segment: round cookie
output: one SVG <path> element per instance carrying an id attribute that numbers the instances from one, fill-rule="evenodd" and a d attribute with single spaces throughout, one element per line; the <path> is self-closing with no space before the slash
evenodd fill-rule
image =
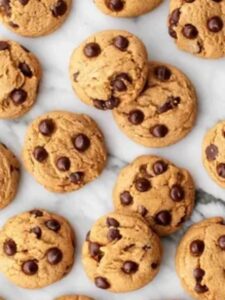
<path id="1" fill-rule="evenodd" d="M 204 138 L 202 151 L 203 163 L 208 173 L 214 181 L 222 187 L 225 188 L 225 121 L 223 121 L 218 123 L 212 128 L 208 131 Z"/>
<path id="2" fill-rule="evenodd" d="M 186 76 L 178 69 L 170 65 L 159 62 L 150 62 L 148 80 L 144 89 L 140 95 L 135 99 L 124 102 L 117 108 L 113 112 L 115 120 L 121 130 L 129 137 L 136 142 L 148 147 L 164 147 L 176 143 L 188 134 L 191 130 L 195 122 L 197 109 L 197 101 L 194 88 Z"/>
<path id="3" fill-rule="evenodd" d="M 93 35 L 85 41 L 73 52 L 70 63 L 70 75 L 73 88 L 82 101 L 99 109 L 104 110 L 112 109 L 116 107 L 122 102 L 127 99 L 135 99 L 143 88 L 147 78 L 147 53 L 144 44 L 135 36 L 129 32 L 118 30 L 107 30 Z"/>
<path id="4" fill-rule="evenodd" d="M 58 298 L 54 299 L 57 300 L 93 300 L 95 299 L 86 296 L 78 295 L 65 295 L 67 296 L 62 296 Z"/>
<path id="5" fill-rule="evenodd" d="M 50 33 L 56 30 L 65 20 L 71 8 L 71 0 L 45 0 L 41 1 L 37 0 L 0 0 L 0 21 L 9 29 L 13 31 L 18 34 L 29 37 L 36 37 L 45 35 Z"/>
<path id="6" fill-rule="evenodd" d="M 196 224 L 190 228 L 182 239 L 177 249 L 176 262 L 176 266 L 177 272 L 183 286 L 195 300 L 213 300 L 217 299 L 220 300 L 224 299 L 225 291 L 225 287 L 222 283 L 222 277 L 224 273 L 225 255 L 225 227 L 223 218 L 217 217 L 208 219 Z"/>
<path id="7" fill-rule="evenodd" d="M 24 164 L 27 169 L 35 178 L 39 183 L 43 185 L 49 190 L 55 192 L 68 192 L 76 190 L 82 187 L 99 176 L 105 166 L 107 155 L 103 136 L 96 123 L 91 118 L 86 115 L 77 114 L 68 112 L 59 111 L 45 114 L 41 116 L 32 122 L 28 129 L 24 144 L 23 155 Z"/>
<path id="8" fill-rule="evenodd" d="M 17 159 L 14 155 L 4 144 L 0 144 L 0 209 L 2 209 L 8 205 L 9 205 L 12 200 L 14 199 L 18 189 L 18 187 L 20 176 L 20 165 Z"/>
<path id="9" fill-rule="evenodd" d="M 153 280 L 159 270 L 162 255 L 162 251 L 159 238 L 149 227 L 142 217 L 134 214 L 126 214 L 119 212 L 115 212 L 107 215 L 99 219 L 92 228 L 88 235 L 83 247 L 82 259 L 85 270 L 88 276 L 95 284 L 98 288 L 107 290 L 113 292 L 127 292 L 141 288 Z"/>
<path id="10" fill-rule="evenodd" d="M 100 10 L 106 14 L 117 17 L 134 17 L 139 16 L 151 11 L 152 10 L 159 5 L 162 1 L 163 0 L 132 0 L 134 1 L 126 0 L 94 0 L 95 3 Z"/>
<path id="11" fill-rule="evenodd" d="M 36 57 L 24 47 L 13 41 L 5 40 L 0 40 L 0 119 L 11 119 L 19 117 L 23 115 L 28 111 L 29 111 L 34 104 L 36 100 L 39 85 L 41 77 L 41 68 L 39 63 Z"/>
<path id="12" fill-rule="evenodd" d="M 0 271 L 4 273 L 8 279 L 18 286 L 25 288 L 32 289 L 41 288 L 49 285 L 63 278 L 70 270 L 74 261 L 74 234 L 70 225 L 63 217 L 57 215 L 43 210 L 36 209 L 29 212 L 22 213 L 8 220 L 0 232 Z"/>
<path id="13" fill-rule="evenodd" d="M 177 231 L 190 216 L 194 207 L 195 199 L 195 187 L 191 176 L 187 170 L 179 168 L 169 161 L 160 157 L 147 155 L 145 156 L 140 156 L 131 163 L 121 170 L 115 185 L 113 195 L 115 209 L 124 212 L 135 212 L 140 214 L 148 223 L 155 232 L 161 236 L 165 236 Z"/>
<path id="14" fill-rule="evenodd" d="M 169 33 L 175 41 L 178 47 L 183 50 L 198 56 L 208 58 L 218 58 L 225 55 L 225 42 L 224 38 L 225 32 L 225 2 L 220 0 L 170 0 L 170 13 L 168 22 L 169 26 Z"/>

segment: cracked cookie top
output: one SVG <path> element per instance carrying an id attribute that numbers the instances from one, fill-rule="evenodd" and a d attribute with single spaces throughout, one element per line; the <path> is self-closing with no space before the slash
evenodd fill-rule
<path id="1" fill-rule="evenodd" d="M 0 232 L 0 269 L 6 276 L 11 281 L 18 286 L 30 289 L 40 288 L 51 284 L 59 280 L 69 272 L 73 264 L 74 258 L 74 234 L 70 225 L 63 217 L 40 209 L 36 209 L 29 212 L 22 213 L 8 220 Z"/>
<path id="2" fill-rule="evenodd" d="M 222 0 L 170 0 L 170 13 L 168 23 L 169 29 L 169 33 L 175 41 L 179 48 L 198 56 L 208 58 L 218 58 L 225 55 L 225 43 L 224 39 L 225 31 L 225 2 Z"/>
<path id="3" fill-rule="evenodd" d="M 222 281 L 224 274 L 225 254 L 224 256 L 225 246 L 225 227 L 223 218 L 219 217 L 207 219 L 192 226 L 183 237 L 177 249 L 176 262 L 176 268 L 182 284 L 194 299 L 203 300 L 207 300 L 224 299 L 225 291 L 225 287 Z"/>
<path id="4" fill-rule="evenodd" d="M 99 109 L 104 110 L 111 110 L 118 106 L 126 99 L 135 99 L 143 88 L 147 78 L 147 53 L 144 45 L 138 38 L 129 32 L 116 30 L 109 30 L 97 33 L 89 38 L 84 42 L 73 52 L 70 63 L 70 75 L 73 88 L 82 101 Z"/>
<path id="5" fill-rule="evenodd" d="M 148 12 L 152 10 L 162 2 L 162 0 L 132 0 L 134 1 L 126 0 L 94 0 L 95 4 L 97 5 L 100 10 L 109 15 L 117 17 L 134 17 L 139 16 Z"/>
<path id="6" fill-rule="evenodd" d="M 190 217 L 195 203 L 195 187 L 191 176 L 187 170 L 179 168 L 169 161 L 161 157 L 147 155 L 145 156 L 140 156 L 131 163 L 121 170 L 116 182 L 113 194 L 115 209 L 127 212 L 135 212 L 141 214 L 158 235 L 163 236 L 168 235 L 180 229 L 184 222 Z"/>
<path id="7" fill-rule="evenodd" d="M 136 142 L 148 147 L 164 147 L 176 143 L 188 134 L 194 125 L 196 117 L 197 107 L 197 101 L 195 91 L 193 86 L 189 80 L 181 71 L 174 67 L 164 63 L 151 61 L 149 64 L 149 73 L 147 82 L 143 91 L 139 96 L 132 100 L 125 101 L 117 108 L 113 111 L 113 115 L 117 124 L 126 135 Z"/>
<path id="8" fill-rule="evenodd" d="M 225 188 L 225 121 L 222 121 L 218 123 L 206 133 L 203 143 L 202 152 L 203 163 L 208 173 L 212 178 L 218 184 L 222 187 Z"/>
<path id="9" fill-rule="evenodd" d="M 24 47 L 15 42 L 7 40 L 0 40 L 0 119 L 11 119 L 19 117 L 25 114 L 32 107 L 36 100 L 39 85 L 41 77 L 41 67 L 36 57 Z"/>
<path id="10" fill-rule="evenodd" d="M 162 255 L 162 251 L 159 238 L 149 227 L 142 217 L 134 214 L 128 214 L 115 212 L 100 218 L 94 225 L 88 235 L 83 247 L 82 259 L 85 270 L 90 279 L 93 281 L 98 288 L 114 292 L 127 292 L 141 288 L 153 280 L 159 270 Z"/>
<path id="11" fill-rule="evenodd" d="M 68 14 L 70 10 L 71 4 L 71 0 L 0 0 L 0 21 L 11 30 L 18 34 L 25 36 L 31 37 L 35 37 L 45 35 L 50 33 L 56 30 L 64 21 Z"/>
<path id="12" fill-rule="evenodd" d="M 24 164 L 27 169 L 35 178 L 39 183 L 43 185 L 49 190 L 55 192 L 67 192 L 76 190 L 82 187 L 99 176 L 105 166 L 107 155 L 103 135 L 95 122 L 91 118 L 86 115 L 77 114 L 67 112 L 59 111 L 45 114 L 41 116 L 32 122 L 28 129 L 24 144 L 23 155 Z"/>

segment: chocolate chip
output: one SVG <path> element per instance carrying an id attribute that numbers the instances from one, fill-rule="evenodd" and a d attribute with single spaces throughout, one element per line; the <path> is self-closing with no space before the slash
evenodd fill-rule
<path id="1" fill-rule="evenodd" d="M 24 262 L 22 266 L 22 270 L 25 274 L 30 276 L 36 274 L 38 271 L 38 266 L 35 260 L 29 260 L 25 262 Z"/>
<path id="2" fill-rule="evenodd" d="M 110 228 L 108 232 L 108 233 L 107 237 L 109 241 L 120 240 L 122 237 L 118 229 L 112 228 Z"/>
<path id="3" fill-rule="evenodd" d="M 185 194 L 184 190 L 180 185 L 176 184 L 174 185 L 173 185 L 170 191 L 170 196 L 173 201 L 178 202 L 179 202 L 184 199 Z"/>
<path id="4" fill-rule="evenodd" d="M 208 287 L 205 285 L 201 285 L 200 283 L 196 283 L 195 290 L 198 294 L 200 294 L 204 293 L 208 291 Z"/>
<path id="5" fill-rule="evenodd" d="M 57 168 L 61 171 L 64 172 L 69 170 L 71 165 L 69 158 L 65 157 L 61 157 L 57 160 L 56 164 Z"/>
<path id="6" fill-rule="evenodd" d="M 160 160 L 156 161 L 153 165 L 153 170 L 155 175 L 159 175 L 165 173 L 167 171 L 168 167 L 168 166 L 164 161 Z"/>
<path id="7" fill-rule="evenodd" d="M 103 289 L 107 289 L 110 288 L 110 285 L 106 278 L 102 277 L 96 277 L 95 280 L 95 285 L 99 288 Z"/>
<path id="8" fill-rule="evenodd" d="M 55 232 L 57 232 L 61 229 L 61 225 L 60 224 L 57 220 L 53 219 L 46 221 L 45 224 L 47 228 Z"/>
<path id="9" fill-rule="evenodd" d="M 89 242 L 89 251 L 92 258 L 99 262 L 100 262 L 100 261 L 103 256 L 103 254 L 100 249 L 101 247 L 101 245 L 97 243 L 93 242 Z"/>
<path id="10" fill-rule="evenodd" d="M 225 178 L 225 163 L 221 163 L 217 165 L 217 172 L 220 177 Z"/>
<path id="11" fill-rule="evenodd" d="M 73 172 L 75 173 L 71 173 L 69 177 L 70 181 L 75 184 L 81 184 L 83 181 L 84 177 L 84 173 L 82 172 Z"/>
<path id="12" fill-rule="evenodd" d="M 35 210 L 31 210 L 30 213 L 30 214 L 35 215 L 36 219 L 38 217 L 42 217 L 43 216 L 43 212 L 37 209 L 33 209 Z"/>
<path id="13" fill-rule="evenodd" d="M 38 226 L 35 227 L 31 229 L 32 230 L 30 231 L 36 235 L 37 239 L 40 239 L 42 235 L 42 231 L 40 227 Z"/>
<path id="14" fill-rule="evenodd" d="M 205 246 L 203 241 L 201 240 L 194 240 L 190 245 L 190 251 L 193 256 L 201 256 L 204 251 Z"/>
<path id="15" fill-rule="evenodd" d="M 19 68 L 24 75 L 25 76 L 29 78 L 30 78 L 34 75 L 33 74 L 29 66 L 25 63 L 20 63 L 19 66 Z"/>
<path id="16" fill-rule="evenodd" d="M 133 125 L 137 125 L 141 124 L 144 120 L 144 113 L 140 110 L 132 110 L 129 114 L 128 118 L 129 122 L 133 124 Z"/>
<path id="17" fill-rule="evenodd" d="M 90 58 L 96 57 L 100 55 L 101 51 L 101 49 L 99 45 L 99 44 L 92 42 L 93 43 L 89 43 L 84 47 L 84 51 L 83 49 L 85 55 Z"/>
<path id="18" fill-rule="evenodd" d="M 8 256 L 12 256 L 16 254 L 17 250 L 17 246 L 15 242 L 13 241 L 15 240 L 10 239 L 6 241 L 5 240 L 3 247 L 4 253 Z"/>
<path id="19" fill-rule="evenodd" d="M 118 106 L 119 104 L 119 99 L 115 97 L 112 96 L 110 99 L 105 101 L 103 100 L 94 99 L 93 102 L 94 106 L 98 109 L 103 110 L 111 110 Z"/>
<path id="20" fill-rule="evenodd" d="M 170 212 L 166 210 L 162 211 L 160 211 L 155 217 L 155 222 L 159 225 L 163 226 L 167 226 L 171 224 L 172 218 L 172 217 Z"/>
<path id="21" fill-rule="evenodd" d="M 118 37 L 114 38 L 113 43 L 115 47 L 122 51 L 124 51 L 128 48 L 129 44 L 129 40 L 125 37 L 121 36 L 116 36 Z"/>
<path id="22" fill-rule="evenodd" d="M 135 182 L 135 186 L 138 191 L 141 192 L 147 192 L 151 187 L 151 183 L 145 178 L 138 178 Z"/>
<path id="23" fill-rule="evenodd" d="M 218 147 L 216 145 L 212 144 L 210 144 L 206 149 L 205 151 L 207 159 L 210 161 L 211 161 L 215 160 L 217 156 L 219 151 L 218 152 Z"/>
<path id="24" fill-rule="evenodd" d="M 19 1 L 23 6 L 28 5 L 26 4 L 30 1 L 28 0 L 19 0 Z"/>
<path id="25" fill-rule="evenodd" d="M 55 247 L 53 248 L 52 248 L 48 250 L 46 256 L 47 254 L 47 260 L 51 265 L 55 265 L 61 262 L 63 258 L 63 255 L 61 250 L 56 247 Z"/>
<path id="26" fill-rule="evenodd" d="M 39 124 L 38 129 L 39 127 L 39 132 L 45 136 L 51 136 L 54 131 L 55 127 L 54 123 L 52 119 L 44 119 L 46 120 L 42 120 Z"/>
<path id="27" fill-rule="evenodd" d="M 35 148 L 33 152 L 33 155 L 36 161 L 40 162 L 44 162 L 47 159 L 48 155 L 48 154 L 44 147 L 38 146 L 36 147 Z"/>
<path id="28" fill-rule="evenodd" d="M 154 73 L 158 80 L 163 81 L 168 81 L 170 78 L 172 74 L 169 68 L 165 66 L 159 66 L 154 69 Z"/>
<path id="29" fill-rule="evenodd" d="M 116 79 L 112 81 L 111 84 L 114 90 L 116 90 L 120 92 L 128 90 L 127 89 L 127 87 L 125 83 L 120 79 Z"/>
<path id="30" fill-rule="evenodd" d="M 201 282 L 205 274 L 205 271 L 204 270 L 200 268 L 196 268 L 195 270 L 194 268 L 193 275 L 194 277 L 197 282 Z"/>
<path id="31" fill-rule="evenodd" d="M 10 46 L 7 42 L 3 41 L 0 41 L 0 51 L 8 50 L 10 47 Z M 0 2 L 1 4 L 2 2 L 3 1 Z"/>
<path id="32" fill-rule="evenodd" d="M 26 101 L 27 97 L 27 92 L 25 90 L 21 89 L 15 89 L 10 93 L 10 97 L 15 105 L 20 105 Z"/>
<path id="33" fill-rule="evenodd" d="M 142 216 L 144 217 L 148 214 L 148 210 L 142 205 L 139 205 L 137 209 L 138 213 Z"/>
<path id="34" fill-rule="evenodd" d="M 125 206 L 129 205 L 133 203 L 133 198 L 130 193 L 129 191 L 125 191 L 121 193 L 120 196 L 120 200 L 121 204 Z"/>
<path id="35" fill-rule="evenodd" d="M 158 124 L 154 126 L 155 127 L 150 128 L 150 132 L 154 137 L 161 138 L 165 137 L 168 133 L 168 128 L 164 125 L 162 124 Z"/>
<path id="36" fill-rule="evenodd" d="M 58 0 L 58 1 L 54 6 L 52 9 L 52 13 L 54 17 L 58 17 L 62 16 L 66 13 L 67 9 L 67 4 L 66 2 L 62 0 Z"/>
<path id="37" fill-rule="evenodd" d="M 151 266 L 152 270 L 153 268 L 154 270 L 158 268 L 159 264 L 157 263 L 152 263 Z"/>
<path id="38" fill-rule="evenodd" d="M 120 226 L 120 224 L 116 219 L 108 217 L 106 221 L 107 226 L 110 227 L 115 227 L 116 228 Z"/>
<path id="39" fill-rule="evenodd" d="M 162 106 L 158 107 L 157 111 L 159 114 L 164 113 L 177 107 L 179 104 L 181 100 L 180 97 L 176 97 L 172 96 L 168 98 L 168 99 Z"/>
<path id="40" fill-rule="evenodd" d="M 11 21 L 7 24 L 10 24 L 8 25 L 15 29 L 20 27 L 19 26 L 19 25 Z"/>
<path id="41" fill-rule="evenodd" d="M 118 12 L 119 11 L 123 10 L 124 6 L 124 2 L 121 0 L 107 0 L 107 5 L 110 10 Z"/>
<path id="42" fill-rule="evenodd" d="M 182 32 L 183 34 L 186 38 L 191 39 L 195 39 L 198 35 L 198 31 L 196 27 L 191 24 L 187 24 L 183 27 Z"/>
<path id="43" fill-rule="evenodd" d="M 78 80 L 77 80 L 80 73 L 81 72 L 77 72 L 73 74 L 73 78 L 74 82 L 78 82 Z"/>
<path id="44" fill-rule="evenodd" d="M 177 34 L 175 30 L 174 30 L 172 26 L 169 26 L 168 31 L 169 34 L 172 38 L 177 39 Z"/>
<path id="45" fill-rule="evenodd" d="M 209 30 L 210 31 L 214 33 L 216 33 L 222 30 L 223 26 L 223 22 L 221 18 L 217 16 L 213 16 L 215 17 L 210 18 L 207 23 L 207 26 Z"/>
<path id="46" fill-rule="evenodd" d="M 126 73 L 119 73 L 116 77 L 116 79 L 118 79 L 126 81 L 130 83 L 132 83 L 132 78 Z"/>
<path id="47" fill-rule="evenodd" d="M 196 0 L 185 0 L 186 3 L 192 3 Z M 216 0 L 212 0 L 214 1 Z M 222 0 L 219 0 L 220 1 Z M 218 1 L 218 0 L 217 0 L 217 1 Z"/>
<path id="48" fill-rule="evenodd" d="M 223 250 L 225 250 L 225 235 L 221 236 L 218 240 L 218 243 L 219 247 Z"/>
<path id="49" fill-rule="evenodd" d="M 133 274 L 137 272 L 138 270 L 139 265 L 136 263 L 132 261 L 125 261 L 121 269 L 122 269 L 123 272 L 127 274 Z"/>
<path id="50" fill-rule="evenodd" d="M 77 135 L 73 140 L 73 144 L 76 150 L 79 150 L 77 151 L 83 152 L 87 150 L 90 146 L 90 139 L 84 134 L 81 133 Z"/>
<path id="51" fill-rule="evenodd" d="M 177 26 L 180 18 L 180 15 L 181 13 L 179 8 L 178 8 L 174 10 L 173 10 L 169 18 L 169 24 L 172 26 Z"/>

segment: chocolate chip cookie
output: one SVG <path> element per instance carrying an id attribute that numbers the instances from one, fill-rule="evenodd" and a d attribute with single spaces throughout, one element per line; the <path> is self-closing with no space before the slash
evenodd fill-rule
<path id="1" fill-rule="evenodd" d="M 73 52 L 70 63 L 70 76 L 74 90 L 82 101 L 99 109 L 104 110 L 111 110 L 118 106 L 122 102 L 127 99 L 135 99 L 143 88 L 147 78 L 147 53 L 144 45 L 138 38 L 129 32 L 118 30 L 110 30 L 97 33 L 89 38 L 84 42 Z"/>
<path id="2" fill-rule="evenodd" d="M 141 216 L 134 214 L 127 214 L 119 212 L 115 212 L 107 215 L 99 219 L 88 234 L 83 247 L 83 264 L 86 272 L 89 277 L 95 284 L 98 288 L 107 290 L 113 292 L 127 292 L 141 288 L 153 280 L 159 270 L 161 260 L 162 252 L 159 238 L 149 227 Z"/>
<path id="3" fill-rule="evenodd" d="M 164 147 L 176 143 L 187 135 L 191 130 L 195 122 L 197 109 L 197 105 L 196 94 L 193 86 L 189 80 L 181 71 L 174 67 L 164 63 L 151 61 L 149 64 L 149 71 L 148 80 L 144 89 L 140 95 L 135 99 L 123 102 L 120 106 L 113 111 L 114 118 L 121 130 L 129 137 L 136 142 L 148 147 Z"/>
<path id="4" fill-rule="evenodd" d="M 176 43 L 179 48 L 198 56 L 208 58 L 218 58 L 225 55 L 225 42 L 224 38 L 225 32 L 225 17 L 224 13 L 225 9 L 225 2 L 222 0 L 170 0 L 170 12 L 168 24 L 169 24 L 169 33 Z"/>
<path id="5" fill-rule="evenodd" d="M 205 136 L 203 143 L 202 155 L 203 159 L 203 163 L 208 173 L 212 178 L 218 184 L 222 187 L 225 188 L 225 121 L 222 121 L 217 124 L 212 128 L 209 130 Z"/>
<path id="6" fill-rule="evenodd" d="M 191 215 L 195 201 L 195 187 L 191 176 L 187 170 L 179 168 L 169 161 L 161 157 L 147 155 L 145 156 L 140 156 L 131 163 L 122 169 L 117 179 L 113 194 L 115 209 L 126 212 L 135 212 L 141 214 L 158 235 L 163 236 L 168 235 L 180 229 L 183 224 Z"/>
<path id="7" fill-rule="evenodd" d="M 65 219 L 55 214 L 40 209 L 36 209 L 29 212 L 22 213 L 8 220 L 0 232 L 0 271 L 4 273 L 8 279 L 18 286 L 25 288 L 32 289 L 41 288 L 51 284 L 59 280 L 69 272 L 73 264 L 74 258 L 74 235 L 71 227 Z"/>
<path id="8" fill-rule="evenodd" d="M 33 37 L 42 36 L 50 33 L 56 30 L 65 20 L 70 10 L 71 6 L 71 0 L 16 0 L 0 0 L 0 21 L 9 29 L 13 31 L 18 34 L 29 37 Z"/>
<path id="9" fill-rule="evenodd" d="M 134 17 L 139 16 L 151 11 L 152 10 L 159 5 L 162 1 L 163 0 L 132 0 L 134 1 L 126 0 L 94 0 L 94 1 L 100 10 L 109 15 L 117 17 Z"/>
<path id="10" fill-rule="evenodd" d="M 5 40 L 0 40 L 0 119 L 10 119 L 17 118 L 25 114 L 32 107 L 36 100 L 39 85 L 41 77 L 41 68 L 39 63 L 36 57 L 24 47 L 13 41 Z"/>
<path id="11" fill-rule="evenodd" d="M 93 300 L 95 299 L 86 296 L 78 295 L 68 295 L 66 296 L 62 296 L 58 298 L 54 299 L 57 300 Z"/>
<path id="12" fill-rule="evenodd" d="M 221 280 L 222 280 L 224 272 L 225 257 L 224 253 L 225 249 L 225 227 L 223 218 L 217 217 L 208 219 L 196 224 L 190 228 L 182 239 L 178 248 L 176 258 L 176 266 L 177 272 L 183 286 L 190 294 L 194 299 L 203 300 L 220 300 L 224 299 L 225 291 L 225 287 Z"/>
<path id="13" fill-rule="evenodd" d="M 9 205 L 12 200 L 14 199 L 17 192 L 20 176 L 20 165 L 17 159 L 13 153 L 3 144 L 0 143 L 0 209 L 2 209 L 8 205 Z"/>
<path id="14" fill-rule="evenodd" d="M 37 181 L 51 191 L 56 192 L 68 192 L 76 190 L 82 187 L 99 176 L 105 166 L 107 155 L 103 135 L 95 122 L 89 116 L 67 112 L 60 111 L 44 114 L 32 122 L 28 129 L 23 150 L 23 158 L 25 166 L 30 173 L 34 176 Z"/>

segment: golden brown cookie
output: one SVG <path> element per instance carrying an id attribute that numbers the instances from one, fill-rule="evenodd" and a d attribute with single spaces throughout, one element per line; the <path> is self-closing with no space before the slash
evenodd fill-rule
<path id="1" fill-rule="evenodd" d="M 206 133 L 203 143 L 202 155 L 203 159 L 203 163 L 208 173 L 214 181 L 222 187 L 225 188 L 225 121 L 222 121 L 218 123 Z"/>
<path id="2" fill-rule="evenodd" d="M 220 217 L 216 217 L 208 219 L 196 224 L 190 228 L 182 239 L 177 250 L 176 261 L 176 266 L 177 272 L 183 286 L 186 290 L 194 299 L 201 300 L 223 300 L 225 293 L 225 287 L 222 280 L 224 272 L 225 256 L 225 230 L 224 219 Z"/>
<path id="3" fill-rule="evenodd" d="M 43 1 L 35 0 L 0 0 L 0 21 L 9 29 L 13 31 L 18 34 L 25 36 L 32 37 L 42 36 L 50 33 L 56 30 L 65 20 L 71 8 L 71 0 L 41 0 Z"/>
<path id="4" fill-rule="evenodd" d="M 180 229 L 183 224 L 191 215 L 195 201 L 195 187 L 191 176 L 187 170 L 179 168 L 169 161 L 161 157 L 147 155 L 145 156 L 140 156 L 131 163 L 121 170 L 116 182 L 113 195 L 115 209 L 125 212 L 134 212 L 138 213 L 145 218 L 149 225 L 153 228 L 155 232 L 161 236 L 168 235 Z"/>
<path id="5" fill-rule="evenodd" d="M 225 42 L 224 38 L 225 32 L 225 2 L 222 0 L 170 0 L 169 30 L 169 33 L 175 41 L 178 47 L 183 50 L 198 56 L 208 58 L 218 58 L 225 55 Z"/>
<path id="6" fill-rule="evenodd" d="M 121 130 L 129 137 L 136 142 L 148 147 L 164 147 L 176 143 L 187 135 L 193 127 L 195 122 L 197 109 L 197 102 L 195 90 L 188 78 L 178 69 L 170 65 L 164 63 L 151 61 L 149 64 L 149 71 L 148 80 L 142 93 L 136 99 L 125 101 L 117 108 L 113 112 L 115 120 Z"/>
<path id="7" fill-rule="evenodd" d="M 56 192 L 68 192 L 76 190 L 82 187 L 99 176 L 105 166 L 107 155 L 103 135 L 95 122 L 89 116 L 67 112 L 59 111 L 45 114 L 33 121 L 29 127 L 26 135 L 23 152 L 23 158 L 25 166 L 30 173 L 34 176 L 37 181 L 51 191 Z"/>
<path id="8" fill-rule="evenodd" d="M 55 214 L 42 210 L 36 209 L 31 211 L 20 214 L 8 220 L 0 232 L 0 271 L 4 273 L 8 279 L 18 286 L 25 288 L 32 289 L 41 288 L 49 285 L 63 278 L 70 270 L 73 264 L 74 258 L 74 234 L 70 225 L 64 218 Z"/>
<path id="9" fill-rule="evenodd" d="M 139 16 L 151 11 L 152 10 L 159 5 L 162 1 L 163 0 L 132 0 L 134 1 L 126 0 L 94 0 L 95 3 L 102 12 L 111 16 L 120 17 L 134 17 Z"/>
<path id="10" fill-rule="evenodd" d="M 14 199 L 18 189 L 18 187 L 20 176 L 20 166 L 19 162 L 15 156 L 4 144 L 0 144 L 0 209 L 2 209 L 8 205 L 9 205 L 12 200 Z"/>
<path id="11" fill-rule="evenodd" d="M 88 276 L 95 284 L 98 288 L 107 290 L 113 292 L 127 292 L 141 288 L 153 280 L 159 270 L 162 255 L 162 251 L 159 238 L 149 227 L 141 216 L 134 214 L 126 214 L 119 212 L 115 212 L 107 215 L 99 219 L 92 228 L 88 235 L 83 247 L 83 265 Z"/>
<path id="12" fill-rule="evenodd" d="M 86 296 L 80 295 L 65 295 L 67 296 L 62 296 L 58 298 L 54 299 L 57 300 L 93 300 L 95 299 Z"/>
<path id="13" fill-rule="evenodd" d="M 7 40 L 0 40 L 0 119 L 11 119 L 19 117 L 25 114 L 34 104 L 36 100 L 39 85 L 41 77 L 41 68 L 39 63 L 36 57 L 24 47 L 15 42 Z"/>
<path id="14" fill-rule="evenodd" d="M 99 109 L 104 110 L 116 108 L 122 102 L 127 99 L 135 99 L 143 88 L 147 78 L 147 53 L 144 44 L 135 36 L 131 33 L 119 30 L 107 30 L 93 35 L 85 41 L 73 52 L 70 63 L 70 75 L 73 88 L 81 100 L 87 104 L 94 106 Z"/>

